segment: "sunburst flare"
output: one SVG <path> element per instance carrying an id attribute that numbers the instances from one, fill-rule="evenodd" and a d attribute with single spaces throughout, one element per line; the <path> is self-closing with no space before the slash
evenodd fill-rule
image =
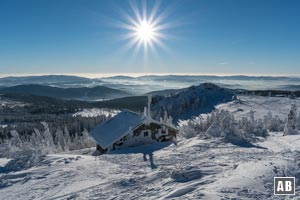
<path id="1" fill-rule="evenodd" d="M 125 20 L 119 26 L 127 30 L 124 38 L 128 41 L 126 46 L 129 50 L 133 48 L 136 53 L 142 49 L 143 49 L 144 54 L 148 54 L 148 50 L 155 52 L 156 46 L 166 49 L 166 46 L 163 41 L 167 39 L 171 36 L 164 33 L 167 29 L 171 27 L 169 21 L 167 24 L 168 10 L 164 9 L 160 9 L 161 1 L 156 1 L 151 8 L 147 8 L 147 1 L 142 1 L 141 6 L 135 1 L 130 1 L 130 12 L 122 12 Z"/>

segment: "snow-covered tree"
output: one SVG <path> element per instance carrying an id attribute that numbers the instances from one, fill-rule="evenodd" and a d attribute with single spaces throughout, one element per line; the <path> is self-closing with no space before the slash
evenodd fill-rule
<path id="1" fill-rule="evenodd" d="M 96 145 L 94 140 L 90 137 L 88 131 L 85 129 L 82 133 L 82 148 L 87 148 L 93 146 L 95 146 Z"/>
<path id="2" fill-rule="evenodd" d="M 55 137 L 54 141 L 56 146 L 56 150 L 59 152 L 61 152 L 65 150 L 64 148 L 65 146 L 65 142 L 66 144 L 65 139 L 63 133 L 64 132 L 60 129 L 57 129 L 55 133 Z"/>
<path id="3" fill-rule="evenodd" d="M 218 121 L 214 121 L 210 127 L 209 127 L 205 133 L 206 136 L 211 137 L 220 137 L 222 134 L 222 130 L 219 122 Z"/>
<path id="4" fill-rule="evenodd" d="M 300 111 L 297 118 L 297 130 L 300 130 Z"/>
<path id="5" fill-rule="evenodd" d="M 288 115 L 288 118 L 285 125 L 284 131 L 284 135 L 291 135 L 298 134 L 297 127 L 296 128 L 297 113 L 296 115 L 297 111 L 297 108 L 295 104 L 292 104 L 290 111 Z"/>
<path id="6" fill-rule="evenodd" d="M 254 134 L 257 136 L 264 137 L 268 136 L 268 132 L 267 129 L 263 128 L 265 127 L 262 119 L 258 119 L 255 126 L 254 130 Z"/>
<path id="7" fill-rule="evenodd" d="M 273 117 L 271 112 L 270 111 L 267 113 L 268 114 L 264 116 L 264 120 L 265 128 L 268 129 L 269 129 L 271 122 L 271 121 Z"/>
<path id="8" fill-rule="evenodd" d="M 22 140 L 21 140 L 19 135 L 17 131 L 13 130 L 14 131 L 11 131 L 12 138 L 9 140 L 9 144 L 8 145 L 10 153 L 9 157 L 14 157 L 16 153 L 16 152 L 21 151 L 23 144 Z"/>
<path id="9" fill-rule="evenodd" d="M 232 127 L 230 126 L 234 123 L 234 119 L 232 114 L 228 111 L 221 110 L 223 111 L 219 112 L 221 113 L 217 112 L 216 119 L 218 121 L 220 121 L 221 129 L 222 134 L 220 135 L 224 136 L 227 132 L 231 132 L 232 131 L 231 129 Z"/>
<path id="10" fill-rule="evenodd" d="M 12 126 L 0 127 L 0 157 L 8 157 L 12 158 L 23 157 L 28 157 L 37 158 L 49 153 L 56 153 L 64 151 L 80 149 L 82 147 L 94 147 L 96 143 L 90 142 L 88 132 L 101 122 L 111 117 L 112 116 L 103 114 L 91 117 L 85 117 L 78 115 L 64 115 L 51 114 L 33 115 L 25 113 L 24 115 L 19 114 L 15 115 L 11 114 L 2 109 L 0 112 L 0 123 L 17 124 L 17 126 L 13 125 Z M 44 121 L 40 121 L 42 118 Z"/>
<path id="11" fill-rule="evenodd" d="M 41 123 L 43 126 L 44 130 L 42 136 L 43 134 L 43 139 L 45 142 L 44 148 L 47 153 L 54 153 L 55 151 L 55 147 L 52 134 L 51 134 L 48 124 L 45 122 L 41 122 Z"/>
<path id="12" fill-rule="evenodd" d="M 276 132 L 283 131 L 284 128 L 283 123 L 279 117 L 278 116 L 277 114 L 276 116 L 272 118 L 268 127 L 269 130 L 272 131 Z"/>
<path id="13" fill-rule="evenodd" d="M 71 139 L 70 134 L 67 127 L 65 125 L 64 130 L 64 135 L 63 133 L 64 141 L 64 147 L 63 145 L 64 151 L 69 151 L 70 149 L 71 143 Z"/>
<path id="14" fill-rule="evenodd" d="M 199 116 L 198 118 L 194 119 L 188 120 L 180 126 L 180 132 L 185 131 L 183 135 L 190 137 L 196 135 L 210 137 L 222 137 L 229 141 L 233 140 L 237 143 L 240 139 L 240 142 L 250 141 L 252 140 L 257 136 L 266 137 L 268 134 L 262 119 L 255 119 L 254 112 L 250 110 L 249 119 L 245 117 L 238 121 L 234 118 L 233 114 L 228 111 L 223 110 L 219 111 L 220 110 L 216 110 L 204 118 Z"/>
<path id="15" fill-rule="evenodd" d="M 167 112 L 168 111 L 165 111 L 164 116 L 165 117 L 161 118 L 160 119 L 161 122 L 166 124 L 169 125 L 173 126 L 173 120 L 172 116 L 169 116 Z"/>

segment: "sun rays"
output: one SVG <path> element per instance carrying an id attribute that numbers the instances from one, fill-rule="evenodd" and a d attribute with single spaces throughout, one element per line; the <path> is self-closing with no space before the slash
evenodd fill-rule
<path id="1" fill-rule="evenodd" d="M 167 22 L 168 10 L 161 8 L 161 1 L 155 1 L 152 6 L 148 6 L 146 1 L 129 1 L 130 9 L 126 11 L 124 10 L 121 12 L 125 20 L 121 23 L 119 27 L 126 30 L 126 32 L 123 38 L 126 40 L 126 50 L 134 49 L 134 53 L 138 53 L 142 50 L 145 56 L 150 52 L 155 53 L 157 47 L 162 49 L 166 49 L 165 41 L 171 36 L 166 34 L 166 30 L 170 28 L 170 22 Z"/>

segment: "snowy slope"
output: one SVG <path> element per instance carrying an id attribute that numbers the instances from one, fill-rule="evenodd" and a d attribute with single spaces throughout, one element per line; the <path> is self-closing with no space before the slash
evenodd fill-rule
<path id="1" fill-rule="evenodd" d="M 129 199 L 166 199 L 176 197 L 180 199 L 224 199 L 228 198 L 247 199 L 276 199 L 273 195 L 273 176 L 298 176 L 300 169 L 296 164 L 300 164 L 300 136 L 281 136 L 281 134 L 273 134 L 266 141 L 257 144 L 263 148 L 242 148 L 217 140 L 203 140 L 196 138 L 179 141 L 178 146 L 172 145 L 151 153 L 152 146 L 129 149 L 137 153 L 121 151 L 112 154 L 95 157 L 88 155 L 92 151 L 86 150 L 80 152 L 87 155 L 79 155 L 78 150 L 75 154 L 60 154 L 47 156 L 38 166 L 25 170 L 0 175 L 0 197 L 7 200 L 28 199 Z M 298 183 L 296 192 L 299 196 L 300 187 Z M 146 152 L 146 161 L 142 153 L 137 152 Z"/>
<path id="2" fill-rule="evenodd" d="M 249 117 L 249 111 L 251 110 L 255 111 L 255 116 L 258 118 L 263 118 L 263 116 L 268 114 L 268 112 L 271 112 L 273 116 L 278 115 L 278 117 L 282 119 L 286 119 L 292 104 L 296 104 L 299 109 L 300 107 L 300 98 L 292 99 L 284 97 L 273 97 L 251 96 L 242 96 L 244 95 L 240 96 L 239 97 L 241 101 L 240 103 L 236 101 L 222 104 L 221 104 L 215 107 L 219 109 L 220 110 L 227 110 L 234 114 L 234 116 L 238 119 L 242 118 L 243 117 Z"/>

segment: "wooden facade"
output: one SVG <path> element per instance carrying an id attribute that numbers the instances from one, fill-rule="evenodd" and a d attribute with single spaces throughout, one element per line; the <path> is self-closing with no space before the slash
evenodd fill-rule
<path id="1" fill-rule="evenodd" d="M 176 137 L 178 133 L 178 130 L 170 126 L 156 122 L 152 122 L 148 124 L 144 123 L 143 123 L 132 129 L 132 132 L 123 137 L 110 146 L 112 147 L 106 149 L 102 149 L 98 144 L 97 146 L 97 150 L 98 150 L 102 153 L 108 152 L 106 151 L 108 150 L 112 150 L 119 149 L 125 147 L 130 147 L 159 142 L 163 142 L 176 140 Z"/>

